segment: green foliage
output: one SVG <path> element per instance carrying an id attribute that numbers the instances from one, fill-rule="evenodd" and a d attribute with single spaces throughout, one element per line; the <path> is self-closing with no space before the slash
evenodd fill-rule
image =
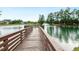
<path id="1" fill-rule="evenodd" d="M 39 19 L 38 22 L 41 26 L 43 24 L 45 19 L 44 20 L 44 15 L 39 15 Z"/>
<path id="2" fill-rule="evenodd" d="M 55 24 L 68 25 L 79 25 L 79 10 L 75 9 L 74 10 L 70 10 L 70 8 L 66 8 L 65 10 L 61 9 L 61 10 L 53 13 L 49 13 L 47 18 L 46 22 L 50 24 Z"/>
<path id="3" fill-rule="evenodd" d="M 47 18 L 47 23 L 52 24 L 54 21 L 54 17 L 53 13 L 50 13 Z"/>
<path id="4" fill-rule="evenodd" d="M 18 20 L 14 20 L 9 23 L 11 24 L 22 24 L 23 21 L 19 19 Z"/>
<path id="5" fill-rule="evenodd" d="M 76 47 L 72 50 L 75 51 L 79 51 L 79 47 Z"/>
<path id="6" fill-rule="evenodd" d="M 33 25 L 38 24 L 38 22 L 28 21 L 23 23 L 28 24 L 32 24 Z"/>

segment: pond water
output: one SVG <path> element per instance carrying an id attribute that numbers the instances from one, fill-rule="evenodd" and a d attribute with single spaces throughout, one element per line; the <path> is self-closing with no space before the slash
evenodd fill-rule
<path id="1" fill-rule="evenodd" d="M 52 39 L 53 37 L 55 41 L 58 42 L 59 45 L 65 50 L 71 51 L 72 50 L 76 47 L 79 47 L 79 27 L 75 26 L 77 27 L 73 26 L 72 27 L 70 26 L 66 26 L 62 27 L 58 26 L 52 26 L 46 25 L 45 24 L 44 29 L 51 37 L 52 35 Z"/>
<path id="2" fill-rule="evenodd" d="M 13 25 L 11 26 L 0 26 L 0 37 L 6 35 L 20 30 L 24 28 L 24 25 Z"/>

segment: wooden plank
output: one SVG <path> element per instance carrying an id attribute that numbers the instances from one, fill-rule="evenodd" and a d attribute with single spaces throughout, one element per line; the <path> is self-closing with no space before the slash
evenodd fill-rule
<path id="1" fill-rule="evenodd" d="M 32 28 L 31 27 L 28 27 L 28 28 L 18 31 L 14 33 L 8 34 L 9 35 L 3 36 L 3 37 L 0 37 L 0 41 L 5 41 L 2 44 L 0 44 L 0 48 L 2 48 L 2 49 L 1 49 L 2 51 L 7 51 L 8 50 L 14 49 L 14 47 L 16 47 L 19 44 L 19 42 L 22 42 L 25 38 L 27 36 L 27 34 L 29 34 L 32 31 Z M 10 42 L 12 42 L 10 43 Z M 21 33 L 21 34 L 20 34 Z M 2 47 L 3 47 L 3 48 Z M 9 47 L 10 47 L 10 48 Z M 9 49 L 8 49 L 9 48 Z"/>
<path id="2" fill-rule="evenodd" d="M 28 31 L 32 33 L 29 34 L 27 38 L 26 36 L 26 40 L 25 38 L 24 41 L 14 50 L 17 51 L 43 51 L 44 50 L 43 47 L 41 40 L 43 39 L 40 39 L 40 35 L 38 29 L 39 28 L 34 28 L 32 32 L 30 31 L 32 30 Z"/>
<path id="3" fill-rule="evenodd" d="M 0 47 L 1 47 L 8 44 L 8 40 L 6 41 L 1 44 L 0 43 Z"/>
<path id="4" fill-rule="evenodd" d="M 9 42 L 15 39 L 20 36 L 20 34 L 8 40 L 8 42 Z"/>
<path id="5" fill-rule="evenodd" d="M 49 34 L 47 33 L 40 27 L 39 28 L 41 33 L 42 31 L 43 35 L 45 35 L 47 39 L 46 39 L 49 45 L 51 46 L 52 50 L 54 49 L 56 51 L 64 51 L 63 48 L 60 48 L 62 47 L 58 45 L 51 36 L 47 35 Z"/>
<path id="6" fill-rule="evenodd" d="M 0 51 L 5 51 L 4 47 L 2 48 L 0 48 Z"/>
<path id="7" fill-rule="evenodd" d="M 7 50 L 10 51 L 16 44 L 18 47 L 17 43 L 22 42 L 20 40 L 18 41 L 12 46 Z"/>
<path id="8" fill-rule="evenodd" d="M 24 29 L 21 30 L 10 34 L 0 37 L 0 41 L 1 41 L 14 35 L 21 32 L 22 31 L 26 30 Z"/>
<path id="9" fill-rule="evenodd" d="M 17 41 L 19 41 L 17 40 L 21 38 L 19 36 L 17 39 L 13 41 L 9 44 L 7 45 L 10 46 L 16 42 Z"/>

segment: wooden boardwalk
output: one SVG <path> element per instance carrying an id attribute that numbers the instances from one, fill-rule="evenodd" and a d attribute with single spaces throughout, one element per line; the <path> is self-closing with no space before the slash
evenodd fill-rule
<path id="1" fill-rule="evenodd" d="M 23 41 L 15 50 L 16 51 L 44 51 L 44 50 L 41 38 L 40 37 L 39 29 L 34 27 L 33 30 Z"/>
<path id="2" fill-rule="evenodd" d="M 27 27 L 21 30 L 7 35 L 0 37 L 0 51 L 64 51 L 53 38 L 49 35 L 48 36 L 48 32 L 47 34 L 41 27 L 38 26 L 38 27 L 33 26 L 35 27 Z"/>

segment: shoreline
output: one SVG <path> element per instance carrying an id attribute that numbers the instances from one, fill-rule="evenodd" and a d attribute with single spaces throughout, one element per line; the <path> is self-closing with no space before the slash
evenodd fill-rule
<path id="1" fill-rule="evenodd" d="M 8 26 L 19 25 L 24 25 L 22 24 L 2 24 L 4 25 L 0 24 L 0 26 Z"/>

